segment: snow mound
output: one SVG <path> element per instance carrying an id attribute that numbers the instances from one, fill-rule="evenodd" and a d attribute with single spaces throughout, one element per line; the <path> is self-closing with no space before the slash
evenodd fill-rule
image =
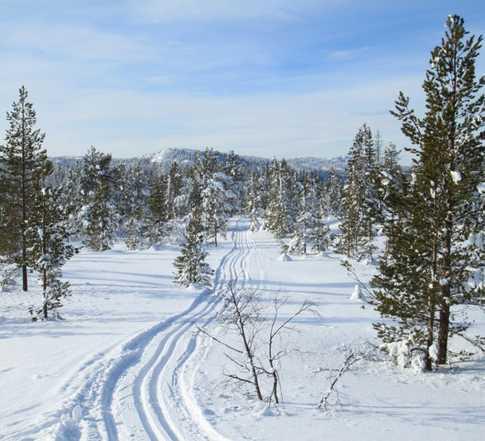
<path id="1" fill-rule="evenodd" d="M 81 437 L 81 432 L 79 427 L 79 423 L 81 419 L 82 414 L 82 410 L 79 405 L 78 405 L 73 408 L 71 415 L 64 415 L 61 420 L 57 433 L 56 437 L 56 441 L 79 441 Z"/>
<path id="2" fill-rule="evenodd" d="M 280 416 L 281 414 L 280 410 L 276 407 L 266 404 L 262 404 L 258 406 L 257 406 L 254 412 L 254 416 L 258 418 Z"/>
<path id="3" fill-rule="evenodd" d="M 355 301 L 364 301 L 365 299 L 363 295 L 359 284 L 356 284 L 352 293 L 350 297 L 350 300 Z"/>
<path id="4" fill-rule="evenodd" d="M 291 257 L 286 253 L 282 253 L 278 258 L 278 260 L 283 262 L 292 261 Z"/>

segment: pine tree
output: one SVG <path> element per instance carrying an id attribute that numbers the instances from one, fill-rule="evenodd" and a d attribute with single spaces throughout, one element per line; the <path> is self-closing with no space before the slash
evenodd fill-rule
<path id="1" fill-rule="evenodd" d="M 206 238 L 208 240 L 213 240 L 215 247 L 218 243 L 217 240 L 218 234 L 226 234 L 228 219 L 233 207 L 230 203 L 234 196 L 228 188 L 226 177 L 223 173 L 215 173 L 212 177 L 208 178 L 201 192 L 202 204 L 202 221 Z"/>
<path id="2" fill-rule="evenodd" d="M 341 237 L 341 249 L 350 257 L 360 257 L 364 255 L 372 255 L 373 248 L 372 243 L 374 236 L 374 226 L 377 215 L 375 206 L 377 181 L 377 169 L 374 143 L 370 128 L 364 124 L 357 133 L 350 151 L 347 169 L 347 182 L 343 189 Z"/>
<path id="3" fill-rule="evenodd" d="M 112 158 L 110 154 L 104 154 L 91 147 L 83 159 L 81 183 L 81 192 L 83 199 L 83 205 L 81 213 L 81 220 L 83 228 L 84 242 L 88 247 L 96 251 L 104 251 L 110 249 L 113 242 L 116 230 L 118 226 L 118 219 L 115 207 L 113 201 L 116 183 L 115 171 L 111 164 Z"/>
<path id="4" fill-rule="evenodd" d="M 181 176 L 178 165 L 175 160 L 171 165 L 170 170 L 167 176 L 166 185 L 166 194 L 165 199 L 167 219 L 170 220 L 177 218 L 177 205 L 176 201 L 180 194 L 181 188 Z"/>
<path id="5" fill-rule="evenodd" d="M 127 248 L 133 250 L 141 248 L 145 243 L 147 223 L 147 187 L 146 176 L 139 163 L 128 167 L 122 167 L 119 169 L 122 176 L 122 180 L 120 184 L 120 200 L 117 207 L 123 228 L 123 234 Z"/>
<path id="6" fill-rule="evenodd" d="M 374 325 L 380 338 L 386 343 L 405 341 L 410 342 L 413 351 L 421 351 L 424 356 L 426 370 L 431 370 L 432 364 L 431 349 L 434 343 L 437 326 L 437 310 L 439 283 L 437 277 L 436 268 L 433 264 L 436 248 L 428 245 L 434 239 L 426 227 L 425 220 L 429 215 L 429 207 L 422 203 L 415 175 L 410 179 L 405 177 L 389 181 L 386 186 L 386 195 L 383 199 L 386 215 L 384 223 L 384 233 L 387 238 L 386 250 L 379 263 L 379 274 L 371 281 L 375 294 L 376 309 L 385 318 L 392 318 L 394 322 L 383 321 Z"/>
<path id="7" fill-rule="evenodd" d="M 4 238 L 1 245 L 4 249 L 3 252 L 22 269 L 22 286 L 24 291 L 28 291 L 28 268 L 33 266 L 33 260 L 30 250 L 32 245 L 26 233 L 33 223 L 33 202 L 41 190 L 41 181 L 51 172 L 52 167 L 47 158 L 46 152 L 42 147 L 45 135 L 35 128 L 37 120 L 32 103 L 28 101 L 28 93 L 25 87 L 20 87 L 18 101 L 13 103 L 11 111 L 7 113 L 8 127 L 6 131 L 5 144 L 0 147 L 1 202 L 2 217 L 0 221 L 0 236 Z"/>
<path id="8" fill-rule="evenodd" d="M 280 161 L 273 161 L 270 168 L 270 179 L 269 200 L 265 214 L 266 220 L 266 227 L 279 238 L 287 237 L 294 230 L 297 214 L 297 189 L 295 172 L 290 168 L 285 160 Z"/>
<path id="9" fill-rule="evenodd" d="M 396 302 L 396 306 L 389 315 L 396 317 L 401 320 L 410 296 L 419 296 L 417 302 L 426 305 L 431 301 L 436 312 L 439 325 L 437 341 L 438 351 L 437 360 L 439 364 L 446 363 L 449 336 L 463 329 L 460 323 L 452 322 L 452 306 L 475 295 L 480 290 L 465 286 L 479 264 L 476 259 L 480 256 L 473 242 L 469 240 L 480 216 L 477 190 L 484 179 L 484 117 L 485 96 L 480 92 L 485 83 L 485 77 L 476 78 L 475 65 L 483 37 L 466 38 L 463 19 L 457 16 L 450 16 L 447 21 L 447 30 L 441 44 L 432 51 L 430 63 L 423 86 L 426 98 L 426 113 L 421 119 L 409 107 L 409 99 L 401 92 L 396 103 L 396 109 L 393 113 L 402 123 L 402 131 L 416 147 L 408 150 L 414 154 L 413 212 L 408 214 L 412 228 L 402 227 L 403 232 L 395 231 L 396 238 L 391 237 L 390 241 L 399 241 L 399 235 L 411 231 L 419 245 L 413 244 L 407 251 L 391 244 L 388 262 L 396 277 L 413 287 L 413 292 L 404 293 L 404 297 Z M 401 262 L 407 260 L 419 259 L 423 263 L 413 271 L 408 271 Z M 396 295 L 391 282 L 384 290 L 380 303 L 384 305 L 388 298 Z M 401 205 L 409 205 L 407 198 L 401 195 L 397 197 Z M 392 220 L 397 225 L 404 221 L 398 216 Z M 406 257 L 419 249 L 419 256 Z M 384 270 L 381 278 L 390 279 Z"/>
<path id="10" fill-rule="evenodd" d="M 186 233 L 185 242 L 180 254 L 175 260 L 174 265 L 176 269 L 175 280 L 176 283 L 183 286 L 197 285 L 210 286 L 210 279 L 213 272 L 205 261 L 207 254 L 203 249 L 203 237 L 201 219 L 200 207 L 193 207 Z"/>
<path id="11" fill-rule="evenodd" d="M 314 227 L 310 237 L 313 249 L 318 253 L 325 251 L 330 247 L 331 239 L 330 230 L 327 222 L 329 214 L 332 212 L 328 205 L 329 202 L 326 196 L 327 186 L 321 183 L 319 185 L 314 181 L 313 187 L 315 192 L 314 213 Z"/>
<path id="12" fill-rule="evenodd" d="M 224 174 L 230 179 L 227 180 L 228 184 L 226 190 L 231 192 L 234 196 L 232 199 L 233 204 L 230 208 L 229 215 L 234 215 L 242 211 L 242 204 L 244 191 L 243 182 L 243 175 L 241 159 L 234 151 L 230 151 L 230 152 L 225 159 L 223 170 Z"/>
<path id="13" fill-rule="evenodd" d="M 152 244 L 159 244 L 166 234 L 166 226 L 169 216 L 166 198 L 167 194 L 166 187 L 167 189 L 166 177 L 162 174 L 156 174 L 152 179 L 150 186 L 150 193 L 148 197 L 149 219 L 148 221 L 149 225 L 147 234 L 149 242 Z"/>
<path id="14" fill-rule="evenodd" d="M 324 212 L 326 216 L 332 215 L 338 218 L 342 217 L 342 201 L 343 185 L 342 178 L 338 174 L 335 168 L 331 168 L 322 188 L 321 193 L 322 203 L 324 207 Z"/>
<path id="15" fill-rule="evenodd" d="M 388 178 L 391 178 L 402 174 L 402 168 L 399 163 L 399 152 L 394 143 L 389 143 L 384 150 L 382 162 L 382 170 Z"/>
<path id="16" fill-rule="evenodd" d="M 303 183 L 300 184 L 298 213 L 288 248 L 288 252 L 292 254 L 307 254 L 309 250 L 310 246 L 315 247 L 316 242 L 320 242 L 321 238 L 317 235 L 323 231 L 317 231 L 319 211 L 318 199 L 316 193 L 316 184 L 315 179 L 308 175 L 303 176 Z"/>
<path id="17" fill-rule="evenodd" d="M 250 220 L 250 231 L 258 231 L 260 227 L 260 223 L 259 219 L 261 218 L 264 211 L 262 205 L 262 191 L 260 187 L 260 181 L 259 177 L 257 173 L 253 172 L 250 177 L 249 183 L 249 187 L 246 194 L 247 194 L 246 198 L 245 211 L 249 216 Z"/>
<path id="18" fill-rule="evenodd" d="M 35 200 L 35 223 L 27 232 L 33 245 L 32 253 L 36 260 L 33 268 L 38 271 L 43 293 L 43 300 L 42 307 L 38 309 L 32 307 L 30 311 L 34 320 L 39 318 L 48 319 L 49 311 L 55 311 L 62 306 L 62 299 L 70 294 L 70 283 L 59 280 L 62 275 L 61 268 L 74 253 L 74 248 L 68 243 L 70 234 L 67 221 L 69 212 L 60 204 L 62 189 L 43 188 Z"/>

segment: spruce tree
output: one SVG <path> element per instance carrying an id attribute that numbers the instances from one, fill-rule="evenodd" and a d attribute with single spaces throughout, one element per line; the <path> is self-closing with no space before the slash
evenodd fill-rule
<path id="1" fill-rule="evenodd" d="M 24 291 L 28 291 L 28 268 L 33 266 L 33 258 L 30 251 L 32 245 L 27 234 L 28 229 L 32 227 L 34 215 L 33 202 L 41 191 L 41 185 L 43 178 L 51 172 L 52 167 L 47 158 L 46 152 L 42 147 L 45 135 L 35 127 L 37 121 L 36 114 L 32 103 L 28 101 L 28 93 L 25 87 L 20 87 L 18 100 L 12 104 L 12 109 L 7 114 L 8 126 L 5 137 L 5 144 L 0 146 L 0 173 L 1 177 L 0 190 L 2 217 L 0 221 L 0 236 L 4 238 L 1 244 L 4 253 L 22 269 L 22 287 Z"/>

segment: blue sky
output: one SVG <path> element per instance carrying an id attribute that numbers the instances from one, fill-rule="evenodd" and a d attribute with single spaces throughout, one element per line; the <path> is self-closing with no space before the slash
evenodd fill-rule
<path id="1" fill-rule="evenodd" d="M 388 113 L 400 88 L 411 96 L 418 109 L 422 107 L 421 85 L 429 52 L 441 39 L 447 14 L 457 13 L 464 16 L 468 30 L 474 33 L 485 32 L 485 4 L 477 0 L 438 1 L 284 0 L 88 0 L 81 1 L 36 0 L 0 0 L 0 59 L 0 110 L 6 111 L 16 96 L 18 87 L 23 84 L 29 89 L 37 110 L 41 128 L 47 132 L 46 145 L 51 155 L 81 155 L 91 144 L 120 158 L 155 152 L 167 147 L 212 147 L 268 157 L 320 156 L 327 157 L 345 154 L 358 127 L 365 122 L 381 132 L 383 139 L 405 147 L 398 123 Z M 478 72 L 483 73 L 484 59 L 482 55 Z M 6 121 L 2 117 L 0 127 L 3 133 Z"/>

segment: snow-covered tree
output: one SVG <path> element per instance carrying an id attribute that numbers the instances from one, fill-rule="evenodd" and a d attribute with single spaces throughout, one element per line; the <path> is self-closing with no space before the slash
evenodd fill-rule
<path id="1" fill-rule="evenodd" d="M 194 207 L 191 213 L 185 236 L 185 243 L 182 248 L 181 253 L 175 260 L 174 265 L 176 269 L 175 282 L 183 286 L 197 285 L 210 286 L 211 282 L 211 276 L 213 272 L 210 267 L 205 261 L 207 254 L 203 248 L 203 236 L 200 209 L 200 207 Z"/>
<path id="2" fill-rule="evenodd" d="M 335 169 L 336 168 L 331 168 L 327 177 L 322 187 L 321 192 L 321 196 L 323 201 L 324 207 L 324 212 L 326 216 L 331 215 L 340 218 L 342 215 L 342 203 L 343 181 Z"/>
<path id="3" fill-rule="evenodd" d="M 319 212 L 319 207 L 317 193 L 317 183 L 312 177 L 305 175 L 303 179 L 303 183 L 298 183 L 299 190 L 298 195 L 299 201 L 298 212 L 288 246 L 288 252 L 291 254 L 307 254 L 312 243 L 315 238 Z"/>
<path id="4" fill-rule="evenodd" d="M 131 166 L 120 168 L 121 180 L 119 187 L 120 195 L 117 210 L 121 219 L 122 233 L 126 244 L 128 248 L 133 250 L 138 249 L 144 246 L 146 240 L 147 232 L 146 234 L 148 213 L 147 193 L 148 184 L 145 173 L 139 164 L 135 164 Z"/>
<path id="5" fill-rule="evenodd" d="M 34 201 L 35 207 L 35 223 L 27 232 L 32 244 L 31 251 L 36 260 L 33 267 L 38 272 L 43 294 L 43 302 L 40 308 L 31 307 L 30 311 L 34 320 L 39 318 L 48 319 L 50 310 L 54 312 L 57 317 L 57 310 L 63 306 L 62 302 L 64 298 L 70 294 L 70 283 L 59 279 L 62 275 L 61 268 L 74 253 L 74 247 L 69 244 L 68 213 L 64 207 L 60 204 L 62 189 L 43 188 Z"/>
<path id="6" fill-rule="evenodd" d="M 214 173 L 205 183 L 205 187 L 201 190 L 202 208 L 202 221 L 205 234 L 207 240 L 212 240 L 217 247 L 217 238 L 218 234 L 225 234 L 227 227 L 227 222 L 233 206 L 231 202 L 235 199 L 234 195 L 227 184 L 230 180 L 224 173 Z"/>
<path id="7" fill-rule="evenodd" d="M 294 229 L 294 225 L 297 215 L 297 184 L 295 172 L 290 168 L 285 160 L 280 161 L 273 161 L 270 168 L 270 179 L 269 200 L 265 214 L 266 222 L 266 227 L 278 237 L 281 238 L 288 236 Z"/>
<path id="8" fill-rule="evenodd" d="M 103 251 L 111 248 L 118 225 L 118 218 L 113 200 L 116 182 L 115 175 L 115 171 L 111 163 L 112 159 L 110 154 L 106 154 L 99 152 L 92 146 L 83 159 L 81 175 L 81 184 L 82 206 L 80 215 L 81 219 L 82 232 L 84 237 L 84 243 L 90 248 L 97 251 Z"/>
<path id="9" fill-rule="evenodd" d="M 347 181 L 343 189 L 341 235 L 341 249 L 350 257 L 360 257 L 364 255 L 371 255 L 373 250 L 374 229 L 377 216 L 376 207 L 377 193 L 376 195 L 377 165 L 374 144 L 370 128 L 365 124 L 358 130 L 349 153 L 349 159 L 347 169 Z"/>
<path id="10" fill-rule="evenodd" d="M 245 212 L 249 215 L 250 219 L 250 227 L 251 231 L 256 231 L 260 229 L 260 219 L 263 216 L 264 212 L 262 200 L 262 195 L 263 191 L 260 186 L 260 180 L 258 175 L 256 172 L 252 172 L 250 178 L 249 183 L 249 187 L 246 193 L 247 197 Z"/>

